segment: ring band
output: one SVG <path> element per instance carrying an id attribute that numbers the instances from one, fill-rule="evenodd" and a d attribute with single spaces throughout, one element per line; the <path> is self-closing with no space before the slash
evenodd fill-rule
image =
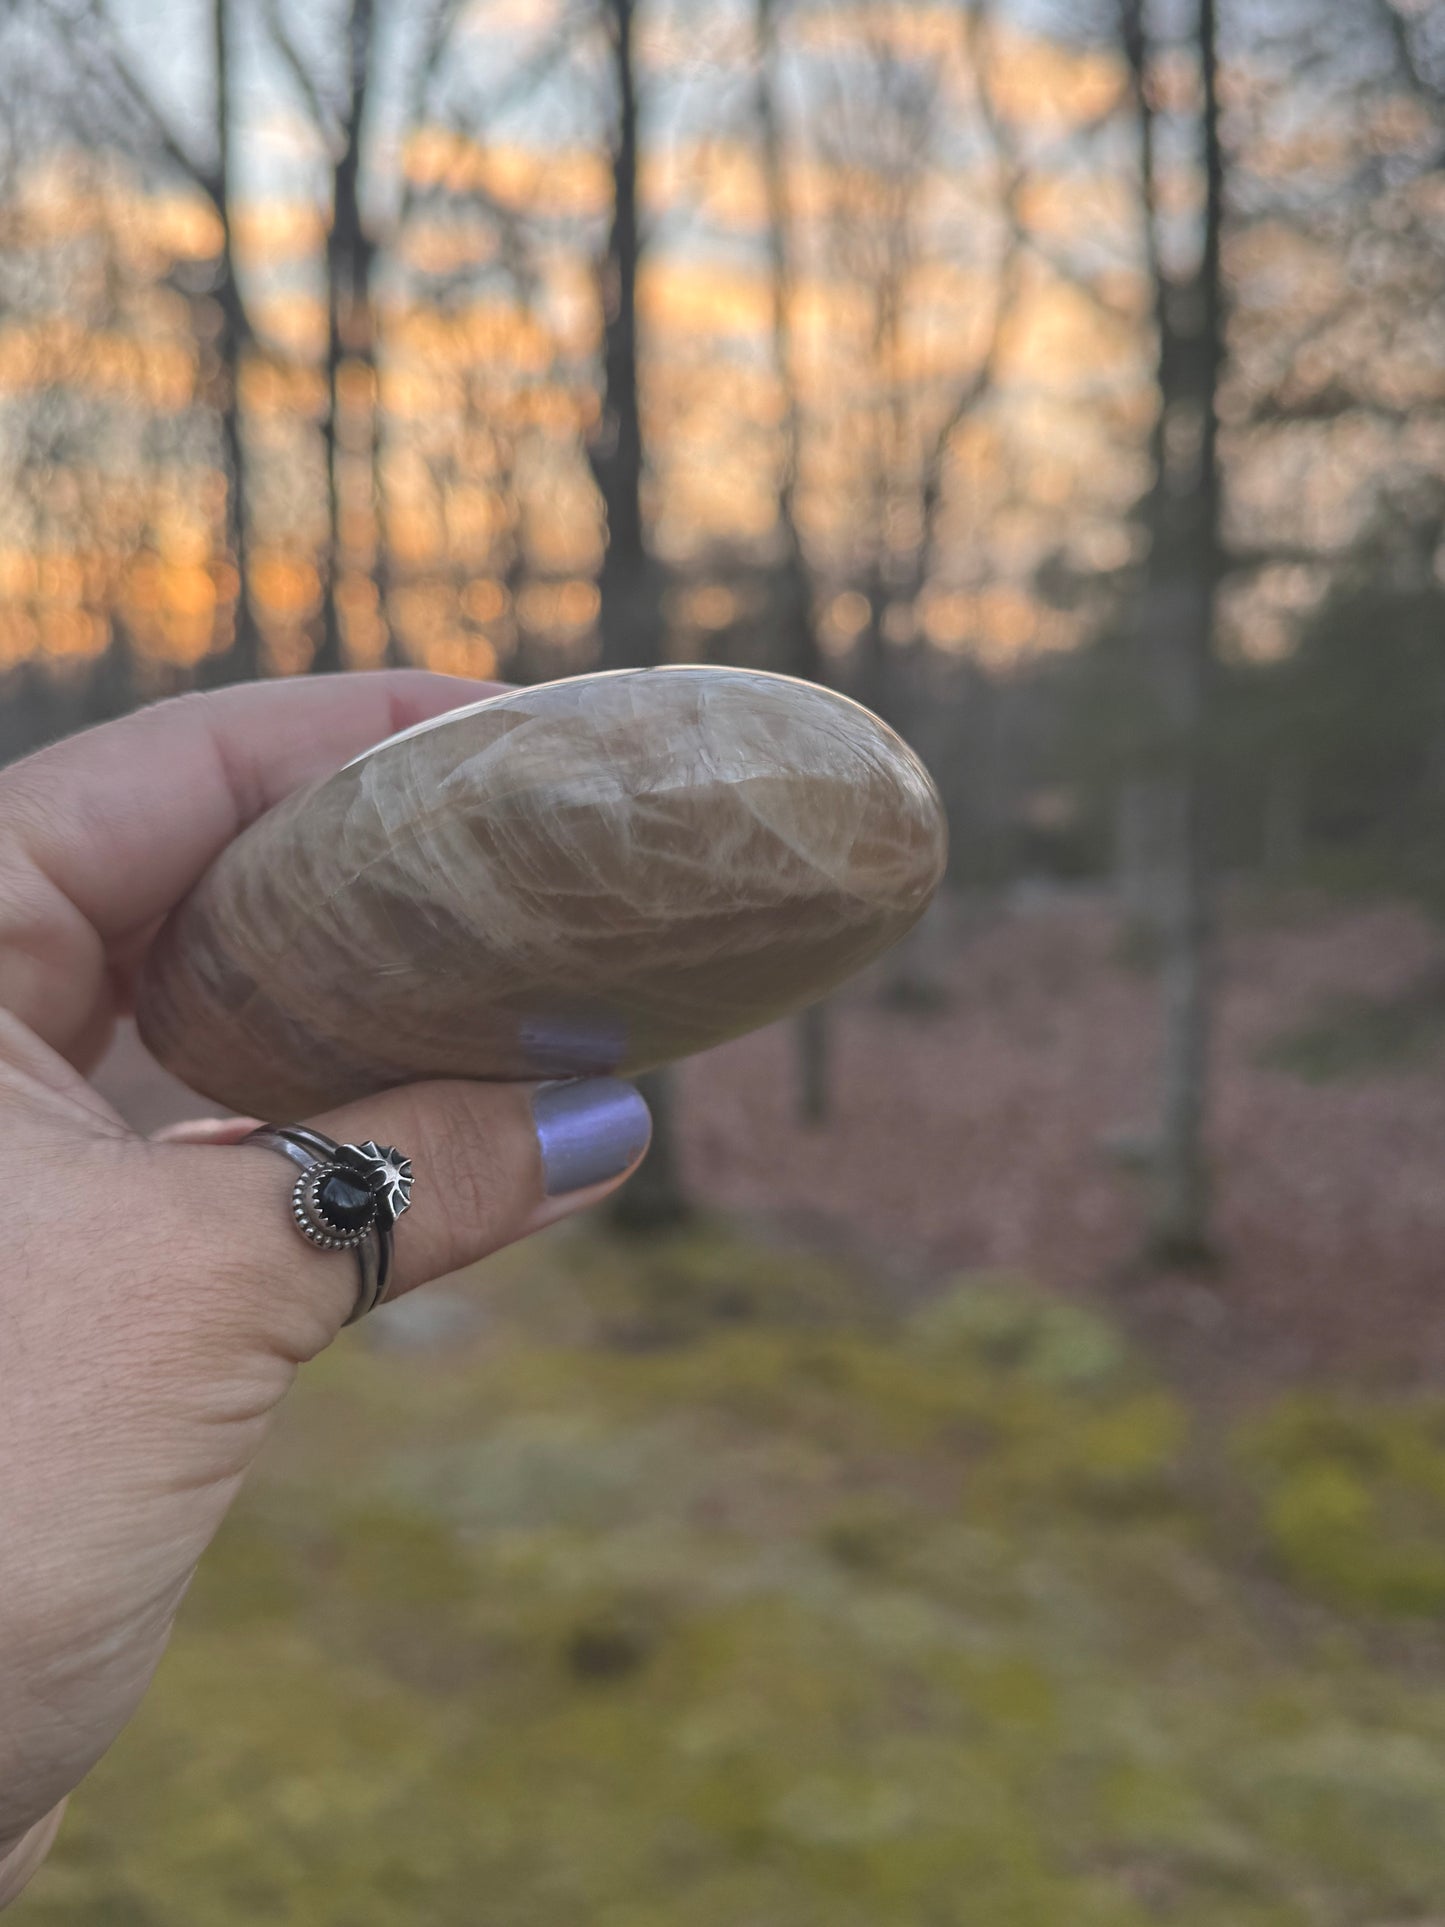
<path id="1" fill-rule="evenodd" d="M 384 1301 L 390 1279 L 393 1223 L 409 1206 L 413 1179 L 411 1161 L 392 1148 L 371 1141 L 358 1145 L 339 1143 L 308 1127 L 267 1125 L 253 1132 L 241 1142 L 270 1148 L 284 1156 L 301 1171 L 292 1190 L 292 1216 L 298 1232 L 318 1249 L 355 1251 L 360 1275 L 357 1297 L 347 1323 L 354 1323 Z"/>

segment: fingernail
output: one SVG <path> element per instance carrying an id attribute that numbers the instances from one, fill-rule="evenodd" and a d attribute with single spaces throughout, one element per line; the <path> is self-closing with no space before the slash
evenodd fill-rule
<path id="1" fill-rule="evenodd" d="M 644 1099 L 632 1085 L 612 1077 L 543 1084 L 535 1093 L 533 1104 L 534 1119 L 543 1162 L 545 1195 L 555 1197 L 610 1180 L 629 1168 L 646 1149 L 651 1133 L 651 1117 Z"/>

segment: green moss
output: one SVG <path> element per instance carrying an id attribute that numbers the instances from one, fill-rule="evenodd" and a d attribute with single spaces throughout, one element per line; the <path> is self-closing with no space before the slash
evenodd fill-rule
<path id="1" fill-rule="evenodd" d="M 830 1557 L 848 1570 L 859 1574 L 884 1573 L 898 1566 L 918 1540 L 923 1522 L 901 1505 L 895 1493 L 854 1496 L 823 1522 L 819 1530 L 819 1541 Z"/>
<path id="2" fill-rule="evenodd" d="M 1059 1927 L 1323 1927 L 1428 1917 L 1445 1909 L 1445 1685 L 1384 1658 L 1353 1613 L 1431 1607 L 1445 1487 L 1440 1411 L 1294 1399 L 1243 1427 L 1213 1486 L 1185 1476 L 1191 1421 L 1096 1312 L 1051 1301 L 1017 1279 L 969 1278 L 901 1330 L 822 1283 L 788 1299 L 785 1256 L 709 1232 L 654 1277 L 692 1275 L 702 1310 L 645 1345 L 613 1317 L 629 1290 L 615 1248 L 553 1239 L 535 1261 L 559 1337 L 532 1328 L 515 1256 L 479 1284 L 496 1295 L 476 1346 L 403 1357 L 347 1342 L 307 1375 L 190 1598 L 172 1651 L 136 1724 L 79 1795 L 54 1863 L 16 1917 L 40 1927 L 231 1927 L 271 1919 L 305 1927 L 476 1927 Z M 1253 1505 L 1278 1583 L 1263 1617 L 1233 1524 Z M 718 1315 L 715 1280 L 756 1260 L 749 1316 Z"/>
<path id="3" fill-rule="evenodd" d="M 1125 1371 L 1129 1356 L 1116 1328 L 1092 1310 L 1042 1292 L 1026 1278 L 1010 1273 L 966 1274 L 910 1321 L 911 1342 L 932 1356 L 970 1369 L 995 1371 L 1042 1385 L 1070 1389 L 1107 1386 L 1119 1382 Z"/>
<path id="4" fill-rule="evenodd" d="M 1435 1616 L 1445 1611 L 1445 1408 L 1435 1403 L 1375 1408 L 1354 1400 L 1316 1396 L 1292 1398 L 1264 1420 L 1247 1427 L 1240 1438 L 1241 1456 L 1258 1489 L 1266 1535 L 1293 1582 L 1336 1604 L 1394 1614 Z"/>
<path id="5" fill-rule="evenodd" d="M 677 1230 L 643 1240 L 611 1241 L 565 1229 L 549 1243 L 541 1273 L 534 1257 L 512 1253 L 495 1272 L 491 1298 L 514 1324 L 555 1344 L 559 1338 L 632 1352 L 689 1345 L 717 1331 L 756 1326 L 816 1328 L 879 1323 L 878 1296 L 856 1269 L 793 1244 L 764 1245 L 743 1238 L 728 1222 L 703 1214 Z"/>

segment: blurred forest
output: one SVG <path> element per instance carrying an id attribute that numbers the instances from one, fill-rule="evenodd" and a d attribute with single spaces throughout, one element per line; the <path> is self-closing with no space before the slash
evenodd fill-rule
<path id="1" fill-rule="evenodd" d="M 667 660 L 745 661 L 831 681 L 871 705 L 918 745 L 948 796 L 957 886 L 992 890 L 1021 878 L 1110 879 L 1161 972 L 1163 1021 L 1144 1251 L 1172 1263 L 1214 1252 L 1206 1155 L 1214 878 L 1357 872 L 1442 892 L 1441 563 L 1445 496 L 1445 21 L 1430 0 L 1240 0 L 1217 19 L 1215 2 L 824 0 L 414 0 L 283 6 L 276 0 L 13 0 L 0 28 L 0 753 L 192 683 L 407 661 L 520 680 Z M 816 1014 L 801 1026 L 804 1115 L 819 1121 L 830 1102 L 827 1021 Z M 898 997 L 930 1001 L 912 952 L 895 970 Z M 637 1211 L 670 1215 L 668 1184 Z"/>
<path id="2" fill-rule="evenodd" d="M 827 682 L 877 709 L 935 771 L 953 826 L 947 901 L 873 981 L 652 1084 L 658 1148 L 619 1206 L 630 1243 L 589 1226 L 392 1309 L 319 1365 L 201 1583 L 155 1702 L 79 1802 L 34 1919 L 156 1927 L 260 1918 L 722 1927 L 1429 1926 L 1443 1918 L 1445 1413 L 1418 1388 L 1444 1366 L 1445 880 L 1445 3 L 1392 0 L 12 0 L 0 12 L 0 757 L 177 689 L 403 662 L 516 681 L 679 660 L 752 664 Z M 105 1086 L 143 1127 L 174 1114 L 129 1045 Z"/>

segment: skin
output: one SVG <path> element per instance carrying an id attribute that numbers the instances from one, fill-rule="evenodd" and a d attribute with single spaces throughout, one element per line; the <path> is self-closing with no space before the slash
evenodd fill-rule
<path id="1" fill-rule="evenodd" d="M 355 1261 L 308 1247 L 288 1221 L 289 1169 L 274 1152 L 235 1143 L 252 1122 L 190 1127 L 157 1142 L 137 1137 L 86 1081 L 129 1002 L 136 970 L 158 925 L 230 839 L 270 805 L 395 731 L 491 692 L 484 685 L 412 671 L 263 684 L 170 702 L 61 743 L 0 774 L 0 1128 L 8 1163 L 6 1253 L 0 1289 L 0 1907 L 19 1892 L 52 1842 L 65 1798 L 108 1748 L 138 1705 L 165 1647 L 179 1603 L 298 1369 L 337 1336 L 354 1302 Z M 394 1296 L 457 1268 L 605 1196 L 614 1184 L 547 1199 L 527 1087 L 443 1082 L 406 1087 L 306 1122 L 344 1142 L 368 1137 L 403 1147 L 419 1173 L 412 1208 L 396 1228 Z"/>

